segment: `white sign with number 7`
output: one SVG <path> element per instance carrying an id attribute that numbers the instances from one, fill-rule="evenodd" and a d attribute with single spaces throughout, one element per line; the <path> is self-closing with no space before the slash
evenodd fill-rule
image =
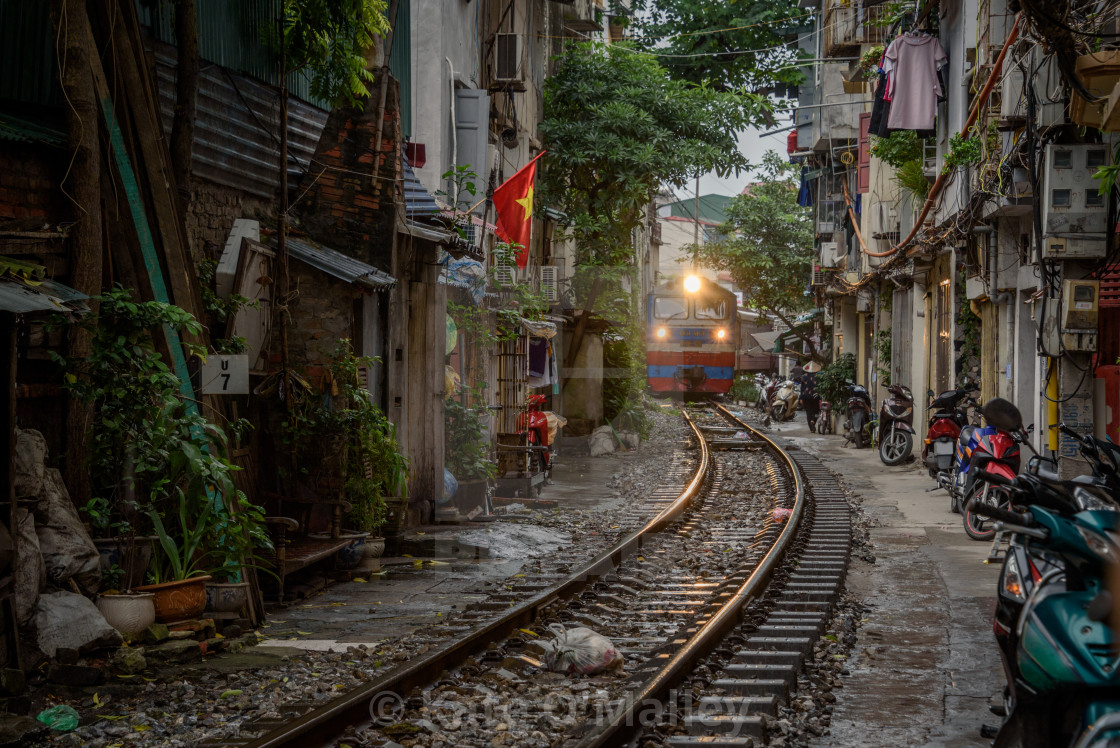
<path id="1" fill-rule="evenodd" d="M 202 394 L 225 395 L 243 395 L 249 393 L 249 355 L 219 355 L 213 354 L 208 356 L 201 369 Z"/>

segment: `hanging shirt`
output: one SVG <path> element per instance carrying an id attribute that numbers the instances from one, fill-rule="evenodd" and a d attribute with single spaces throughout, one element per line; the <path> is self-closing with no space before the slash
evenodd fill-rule
<path id="1" fill-rule="evenodd" d="M 889 74 L 889 85 L 890 109 L 888 123 L 889 129 L 928 130 L 933 129 L 937 101 L 942 91 L 937 74 L 938 69 L 947 63 L 947 55 L 936 38 L 932 36 L 906 34 L 899 37 L 890 44 L 884 56 L 884 70 Z"/>

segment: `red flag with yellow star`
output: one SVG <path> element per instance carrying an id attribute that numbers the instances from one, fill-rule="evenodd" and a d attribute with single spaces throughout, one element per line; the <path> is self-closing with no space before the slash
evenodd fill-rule
<path id="1" fill-rule="evenodd" d="M 517 266 L 523 269 L 527 263 L 532 221 L 535 169 L 535 162 L 546 152 L 542 151 L 525 166 L 494 190 L 493 201 L 497 212 L 496 233 L 504 242 L 521 245 L 517 255 Z"/>

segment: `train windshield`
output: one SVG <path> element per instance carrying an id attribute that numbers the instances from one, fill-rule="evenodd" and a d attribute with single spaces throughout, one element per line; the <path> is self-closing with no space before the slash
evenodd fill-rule
<path id="1" fill-rule="evenodd" d="M 695 315 L 696 319 L 719 320 L 723 320 L 727 319 L 727 300 L 702 300 L 698 299 L 696 302 Z"/>
<path id="2" fill-rule="evenodd" d="M 653 313 L 655 318 L 660 319 L 678 319 L 687 317 L 687 304 L 684 298 L 678 297 L 655 297 Z"/>

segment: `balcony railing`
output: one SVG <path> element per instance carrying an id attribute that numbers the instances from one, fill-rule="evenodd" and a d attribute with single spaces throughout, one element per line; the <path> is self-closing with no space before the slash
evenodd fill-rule
<path id="1" fill-rule="evenodd" d="M 825 57 L 858 56 L 862 45 L 885 44 L 888 29 L 874 23 L 887 12 L 888 3 L 863 0 L 826 0 L 826 7 L 823 31 L 823 52 Z"/>

